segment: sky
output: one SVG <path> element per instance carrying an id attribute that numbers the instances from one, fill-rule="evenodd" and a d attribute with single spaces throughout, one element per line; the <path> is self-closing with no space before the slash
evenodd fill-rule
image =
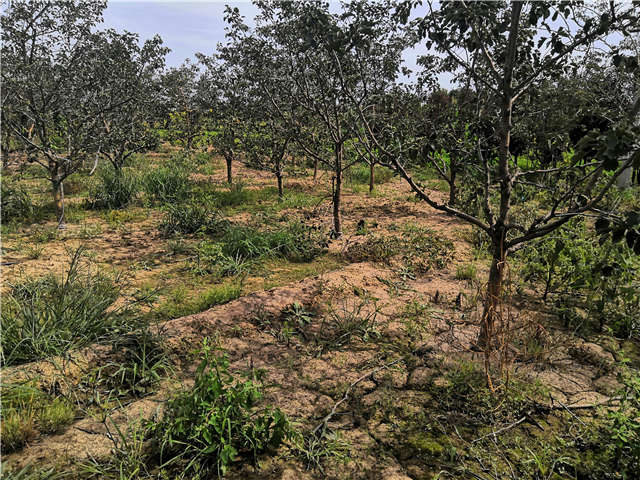
<path id="1" fill-rule="evenodd" d="M 217 43 L 224 42 L 225 26 L 223 15 L 226 4 L 238 8 L 249 24 L 258 11 L 250 1 L 208 0 L 189 1 L 127 0 L 109 0 L 107 8 L 104 13 L 104 27 L 126 30 L 139 34 L 141 41 L 157 34 L 161 36 L 165 45 L 172 50 L 167 57 L 167 65 L 178 66 L 188 58 L 194 59 L 195 52 L 210 54 L 214 52 Z M 405 51 L 405 65 L 415 71 L 417 56 L 426 52 L 424 46 Z"/>

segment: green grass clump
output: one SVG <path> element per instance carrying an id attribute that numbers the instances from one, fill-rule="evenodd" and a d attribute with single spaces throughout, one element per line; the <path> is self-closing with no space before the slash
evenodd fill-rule
<path id="1" fill-rule="evenodd" d="M 3 452 L 9 452 L 18 450 L 39 434 L 52 434 L 59 433 L 74 420 L 76 408 L 69 401 L 62 397 L 53 398 L 30 384 L 8 384 L 2 386 L 1 434 L 0 439 Z"/>
<path id="2" fill-rule="evenodd" d="M 174 167 L 160 167 L 150 171 L 142 178 L 142 187 L 150 202 L 158 204 L 172 203 L 176 204 L 188 197 L 192 187 L 187 170 L 176 166 Z"/>
<path id="3" fill-rule="evenodd" d="M 68 269 L 61 278 L 51 273 L 39 279 L 28 279 L 12 286 L 9 292 L 4 295 L 1 315 L 3 330 L 0 344 L 2 357 L 6 365 L 17 364 L 41 359 L 49 356 L 62 354 L 71 349 L 80 347 L 99 340 L 106 335 L 115 333 L 120 327 L 131 324 L 131 320 L 122 309 L 114 308 L 114 304 L 121 294 L 121 285 L 120 280 L 90 268 L 84 253 L 85 249 L 81 247 L 73 253 Z"/>
<path id="4" fill-rule="evenodd" d="M 345 253 L 345 258 L 352 262 L 362 262 L 367 261 L 388 263 L 397 258 L 401 266 L 409 268 L 416 273 L 425 273 L 433 268 L 443 268 L 447 261 L 451 259 L 454 249 L 452 242 L 439 236 L 432 229 L 408 224 L 401 227 L 398 235 L 390 235 L 386 236 L 374 234 L 367 234 L 364 241 L 349 247 Z"/>
<path id="5" fill-rule="evenodd" d="M 181 288 L 174 290 L 162 304 L 158 308 L 155 315 L 161 318 L 166 318 L 173 319 L 201 312 L 218 305 L 226 303 L 241 296 L 242 292 L 242 287 L 239 283 L 231 282 L 213 286 L 203 292 L 194 298 L 188 299 L 185 289 Z"/>
<path id="6" fill-rule="evenodd" d="M 243 380 L 235 377 L 229 371 L 229 360 L 225 354 L 218 354 L 206 339 L 201 352 L 202 359 L 196 371 L 194 387 L 180 392 L 168 402 L 162 419 L 150 425 L 149 431 L 163 466 L 175 465 L 184 471 L 206 471 L 222 476 L 239 456 L 250 456 L 256 461 L 259 453 L 276 449 L 287 439 L 293 437 L 293 430 L 287 418 L 279 409 L 260 405 L 263 395 L 261 385 L 254 371 L 249 379 Z"/>
<path id="7" fill-rule="evenodd" d="M 477 273 L 477 269 L 476 264 L 470 263 L 466 264 L 457 266 L 456 271 L 455 278 L 459 280 L 475 280 Z"/>
<path id="8" fill-rule="evenodd" d="M 24 221 L 32 218 L 36 212 L 36 208 L 33 203 L 30 195 L 24 186 L 4 179 L 0 183 L 0 197 L 1 201 L 0 212 L 0 221 L 3 225 L 11 221 Z"/>
<path id="9" fill-rule="evenodd" d="M 227 227 L 229 222 L 221 218 L 220 214 L 212 210 L 205 204 L 193 202 L 189 202 L 176 205 L 168 205 L 167 211 L 159 229 L 166 235 L 204 233 L 218 235 L 222 233 Z"/>
<path id="10" fill-rule="evenodd" d="M 98 173 L 97 181 L 89 188 L 89 196 L 87 203 L 90 208 L 97 209 L 118 209 L 123 208 L 129 205 L 135 197 L 139 189 L 139 181 L 137 177 L 128 170 L 116 171 L 115 169 L 104 167 Z"/>
<path id="11" fill-rule="evenodd" d="M 357 184 L 369 184 L 370 168 L 368 164 L 356 164 L 347 171 L 345 175 L 347 182 Z M 374 183 L 379 184 L 388 183 L 393 178 L 394 172 L 388 168 L 378 165 L 374 166 Z"/>

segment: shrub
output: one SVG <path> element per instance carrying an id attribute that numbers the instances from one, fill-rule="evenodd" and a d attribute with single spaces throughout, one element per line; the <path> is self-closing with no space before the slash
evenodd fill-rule
<path id="1" fill-rule="evenodd" d="M 1 200 L 0 213 L 0 222 L 4 224 L 12 220 L 25 220 L 34 216 L 35 209 L 30 196 L 24 186 L 10 183 L 4 178 L 0 183 L 0 196 Z"/>
<path id="2" fill-rule="evenodd" d="M 627 246 L 608 239 L 601 245 L 597 234 L 582 220 L 574 220 L 550 235 L 519 252 L 520 274 L 524 281 L 542 285 L 543 298 L 551 294 L 558 312 L 567 324 L 576 320 L 584 325 L 601 329 L 607 326 L 617 336 L 626 338 L 640 335 L 640 324 L 637 313 L 640 308 L 640 285 L 639 281 L 640 261 Z M 589 325 L 589 321 L 596 321 L 595 325 Z M 585 322 L 583 311 L 587 313 Z"/>
<path id="3" fill-rule="evenodd" d="M 160 226 L 160 230 L 166 235 L 173 235 L 179 233 L 188 234 L 199 233 L 197 232 L 219 235 L 223 233 L 228 226 L 229 222 L 223 219 L 219 213 L 214 211 L 201 203 L 190 202 L 185 204 L 172 205 L 168 205 L 167 211 Z"/>
<path id="4" fill-rule="evenodd" d="M 179 167 L 160 167 L 152 170 L 145 175 L 142 181 L 143 189 L 150 201 L 156 203 L 177 203 L 187 198 L 191 188 L 191 184 L 187 170 L 184 169 Z"/>
<path id="5" fill-rule="evenodd" d="M 194 386 L 189 390 L 182 391 L 168 401 L 162 420 L 150 424 L 150 433 L 158 448 L 161 462 L 165 465 L 181 462 L 185 471 L 196 471 L 205 469 L 217 472 L 218 476 L 223 475 L 236 458 L 243 455 L 252 456 L 256 461 L 258 454 L 276 448 L 294 434 L 286 416 L 277 408 L 265 407 L 257 408 L 262 397 L 261 386 L 254 371 L 252 378 L 244 381 L 236 378 L 229 372 L 229 361 L 225 354 L 216 354 L 214 349 L 206 339 L 201 350 L 202 359 L 196 371 Z"/>
<path id="6" fill-rule="evenodd" d="M 88 205 L 94 209 L 119 209 L 128 206 L 138 192 L 139 186 L 139 182 L 137 177 L 127 170 L 118 171 L 112 168 L 102 168 L 98 173 L 97 181 L 90 187 L 89 192 Z"/>
<path id="7" fill-rule="evenodd" d="M 121 284 L 118 278 L 114 278 L 89 268 L 84 255 L 85 249 L 81 246 L 73 254 L 66 274 L 59 278 L 50 273 L 39 279 L 28 279 L 11 287 L 10 291 L 4 296 L 1 315 L 3 330 L 1 340 L 1 355 L 6 365 L 27 362 L 63 353 L 73 348 L 81 347 L 97 340 L 130 321 L 122 308 L 114 308 L 114 304 L 121 292 Z"/>

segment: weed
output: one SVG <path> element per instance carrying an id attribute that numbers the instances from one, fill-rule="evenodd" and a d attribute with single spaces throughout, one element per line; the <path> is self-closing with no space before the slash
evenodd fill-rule
<path id="1" fill-rule="evenodd" d="M 53 400 L 53 402 L 44 405 L 40 411 L 37 418 L 38 429 L 41 433 L 50 434 L 60 433 L 66 425 L 70 424 L 75 419 L 75 407 L 65 399 L 60 397 Z"/>
<path id="2" fill-rule="evenodd" d="M 167 253 L 172 256 L 181 255 L 187 254 L 192 252 L 192 248 L 190 244 L 186 242 L 182 237 L 178 236 L 177 238 L 168 240 L 167 245 Z"/>
<path id="3" fill-rule="evenodd" d="M 188 171 L 182 168 L 160 167 L 149 172 L 142 178 L 142 187 L 148 198 L 153 203 L 178 203 L 187 197 L 191 189 L 191 183 L 189 179 Z"/>
<path id="4" fill-rule="evenodd" d="M 470 263 L 469 264 L 459 265 L 457 266 L 456 271 L 455 278 L 459 280 L 467 280 L 471 281 L 476 279 L 477 271 L 476 264 Z"/>
<path id="5" fill-rule="evenodd" d="M 182 287 L 173 291 L 163 304 L 157 308 L 156 315 L 160 317 L 164 317 L 172 319 L 201 312 L 214 306 L 226 303 L 239 297 L 242 292 L 242 287 L 240 283 L 232 282 L 234 283 L 225 283 L 211 287 L 193 299 L 186 299 L 186 292 Z"/>
<path id="6" fill-rule="evenodd" d="M 26 245 L 24 248 L 24 252 L 26 256 L 30 259 L 37 259 L 41 257 L 43 252 L 44 252 L 44 245 L 34 244 L 32 245 Z"/>
<path id="7" fill-rule="evenodd" d="M 129 205 L 135 197 L 139 189 L 140 185 L 138 178 L 128 170 L 116 171 L 115 169 L 106 167 L 99 170 L 96 181 L 90 188 L 87 204 L 90 208 L 97 209 L 120 209 Z"/>
<path id="8" fill-rule="evenodd" d="M 21 448 L 40 433 L 47 434 L 58 433 L 75 418 L 75 407 L 63 397 L 53 398 L 36 388 L 30 383 L 23 384 L 11 384 L 2 386 L 2 434 L 0 438 L 3 451 L 10 452 Z"/>
<path id="9" fill-rule="evenodd" d="M 37 227 L 32 230 L 31 237 L 32 241 L 38 243 L 48 243 L 57 239 L 58 235 L 58 230 L 54 227 Z"/>
<path id="10" fill-rule="evenodd" d="M 219 213 L 211 210 L 208 206 L 201 203 L 190 202 L 176 205 L 168 205 L 164 218 L 159 228 L 165 235 L 203 233 L 217 235 L 221 235 L 228 228 L 229 222 L 223 218 Z"/>
<path id="11" fill-rule="evenodd" d="M 36 209 L 27 190 L 21 185 L 15 184 L 4 179 L 0 183 L 0 195 L 1 199 L 0 214 L 0 223 L 4 224 L 12 220 L 16 220 L 23 221 L 32 218 L 36 212 Z"/>
<path id="12" fill-rule="evenodd" d="M 81 246 L 73 253 L 66 273 L 60 279 L 51 273 L 39 279 L 28 279 L 12 286 L 10 291 L 5 295 L 1 314 L 3 329 L 1 341 L 2 355 L 5 365 L 27 362 L 62 353 L 98 340 L 108 333 L 111 334 L 124 324 L 130 324 L 131 320 L 126 318 L 122 309 L 113 308 L 114 303 L 120 295 L 122 286 L 120 279 L 108 276 L 101 272 L 92 270 L 86 262 L 85 249 Z"/>
<path id="13" fill-rule="evenodd" d="M 400 228 L 400 236 L 396 235 L 387 236 L 367 234 L 364 241 L 353 245 L 346 250 L 345 255 L 346 259 L 352 262 L 374 261 L 390 264 L 394 258 L 400 257 L 398 261 L 400 265 L 405 267 L 405 274 L 412 274 L 417 273 L 424 274 L 432 268 L 443 268 L 452 255 L 454 248 L 451 242 L 438 236 L 431 229 L 408 224 Z"/>
<path id="14" fill-rule="evenodd" d="M 346 463 L 350 457 L 350 445 L 347 441 L 343 439 L 339 432 L 327 431 L 323 429 L 319 432 L 314 434 L 310 432 L 294 437 L 291 449 L 292 453 L 306 465 L 307 469 L 317 469 L 324 473 L 323 466 L 327 460 L 331 460 Z"/>
<path id="15" fill-rule="evenodd" d="M 224 475 L 236 458 L 242 455 L 251 455 L 256 462 L 259 453 L 276 448 L 294 434 L 286 416 L 278 408 L 264 407 L 258 409 L 258 405 L 263 396 L 260 384 L 254 370 L 250 379 L 243 381 L 234 377 L 229 371 L 229 362 L 226 354 L 218 354 L 206 339 L 200 352 L 202 359 L 196 371 L 194 388 L 179 393 L 168 402 L 162 419 L 150 425 L 150 434 L 154 440 L 160 458 L 164 465 L 179 464 L 181 470 L 197 472 L 202 469 L 215 471 L 219 476 Z"/>
<path id="16" fill-rule="evenodd" d="M 98 395 L 109 398 L 134 397 L 140 398 L 152 392 L 154 387 L 170 371 L 171 367 L 167 353 L 158 334 L 153 333 L 149 328 L 143 328 L 142 330 L 116 338 L 111 345 L 114 360 L 89 373 L 81 383 L 85 388 L 93 390 L 92 396 L 94 399 Z"/>
<path id="17" fill-rule="evenodd" d="M 340 348 L 350 343 L 354 338 L 358 338 L 362 341 L 366 342 L 380 337 L 380 333 L 377 318 L 379 310 L 374 300 L 366 296 L 362 298 L 349 299 L 344 298 L 330 304 L 328 314 L 322 321 L 328 328 L 322 328 L 323 336 L 320 340 L 320 344 L 324 349 L 331 348 Z"/>

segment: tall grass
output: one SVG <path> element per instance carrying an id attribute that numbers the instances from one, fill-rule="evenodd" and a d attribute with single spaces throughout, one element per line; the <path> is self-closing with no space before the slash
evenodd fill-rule
<path id="1" fill-rule="evenodd" d="M 123 170 L 119 172 L 112 168 L 104 167 L 98 173 L 97 181 L 90 187 L 89 192 L 88 204 L 90 208 L 99 209 L 119 209 L 128 206 L 135 197 L 139 189 L 139 179 L 128 170 Z"/>
<path id="2" fill-rule="evenodd" d="M 39 279 L 30 278 L 11 286 L 10 291 L 4 295 L 1 316 L 2 321 L 1 355 L 5 365 L 19 364 L 61 354 L 97 341 L 109 334 L 114 334 L 123 327 L 132 324 L 125 307 L 116 308 L 115 303 L 121 294 L 123 285 L 119 278 L 115 278 L 90 267 L 87 260 L 84 247 L 79 247 L 72 255 L 66 272 L 60 277 L 50 273 Z"/>

